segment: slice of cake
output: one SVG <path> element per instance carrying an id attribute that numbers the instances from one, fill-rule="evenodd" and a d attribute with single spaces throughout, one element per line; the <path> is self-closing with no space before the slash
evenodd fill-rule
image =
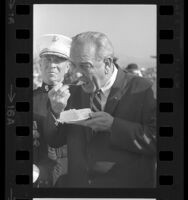
<path id="1" fill-rule="evenodd" d="M 60 115 L 60 117 L 58 121 L 62 123 L 66 123 L 79 121 L 88 119 L 90 116 L 88 115 L 92 112 L 90 108 L 84 108 L 86 109 L 81 109 L 75 110 L 77 109 L 72 109 L 65 111 L 63 111 Z"/>

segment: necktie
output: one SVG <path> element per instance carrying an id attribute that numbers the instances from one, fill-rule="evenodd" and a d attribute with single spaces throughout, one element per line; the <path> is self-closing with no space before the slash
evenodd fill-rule
<path id="1" fill-rule="evenodd" d="M 101 99 L 101 95 L 102 91 L 101 90 L 97 90 L 96 92 L 91 95 L 90 99 L 90 103 L 91 109 L 93 112 L 97 112 L 102 110 Z"/>
<path id="2" fill-rule="evenodd" d="M 100 90 L 98 90 L 90 96 L 90 105 L 91 109 L 93 112 L 97 112 L 102 110 L 101 99 L 101 95 L 102 91 Z M 93 130 L 92 130 L 91 134 L 92 135 L 88 134 L 88 141 L 91 141 L 92 137 L 97 135 L 97 132 Z"/>

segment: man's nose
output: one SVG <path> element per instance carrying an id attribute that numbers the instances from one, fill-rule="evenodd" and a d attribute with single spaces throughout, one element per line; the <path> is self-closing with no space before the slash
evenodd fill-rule
<path id="1" fill-rule="evenodd" d="M 76 72 L 75 75 L 78 80 L 80 78 L 84 75 L 82 73 L 78 72 Z"/>
<path id="2" fill-rule="evenodd" d="M 83 76 L 82 72 L 78 69 L 75 69 L 73 73 L 76 79 L 78 79 L 82 77 Z"/>
<path id="3" fill-rule="evenodd" d="M 51 62 L 49 66 L 52 68 L 56 68 L 57 66 L 57 64 L 53 62 Z"/>
<path id="4" fill-rule="evenodd" d="M 72 68 L 72 66 L 69 70 L 70 75 L 74 78 L 73 79 L 77 80 L 83 76 L 81 72 L 79 72 L 79 70 L 75 68 Z"/>

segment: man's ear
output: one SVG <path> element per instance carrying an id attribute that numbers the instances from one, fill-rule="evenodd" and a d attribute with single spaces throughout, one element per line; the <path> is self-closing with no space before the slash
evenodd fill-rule
<path id="1" fill-rule="evenodd" d="M 67 62 L 65 73 L 68 73 L 70 70 L 70 66 Z"/>
<path id="2" fill-rule="evenodd" d="M 112 65 L 111 66 L 112 62 L 112 59 L 110 58 L 105 58 L 104 60 L 105 66 L 105 70 L 108 72 L 110 69 Z"/>

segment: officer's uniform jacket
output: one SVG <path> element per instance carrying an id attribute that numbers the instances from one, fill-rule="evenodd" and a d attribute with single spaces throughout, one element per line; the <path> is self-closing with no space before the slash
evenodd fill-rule
<path id="1" fill-rule="evenodd" d="M 44 131 L 45 122 L 49 107 L 50 103 L 48 96 L 48 92 L 52 87 L 43 83 L 42 86 L 34 90 L 33 97 L 33 163 L 37 165 L 39 167 L 40 171 L 40 178 L 49 182 L 51 182 L 46 184 L 54 185 L 58 178 L 63 174 L 63 170 L 65 174 L 67 170 L 67 150 L 66 145 L 62 145 L 57 148 L 52 148 L 47 142 L 44 136 Z M 59 164 L 58 165 L 62 165 L 61 162 L 60 161 L 62 158 L 64 163 L 63 166 L 58 166 L 58 170 L 61 169 L 61 174 L 59 174 L 55 172 L 57 164 L 58 162 Z M 44 177 L 47 176 L 49 177 Z"/>

